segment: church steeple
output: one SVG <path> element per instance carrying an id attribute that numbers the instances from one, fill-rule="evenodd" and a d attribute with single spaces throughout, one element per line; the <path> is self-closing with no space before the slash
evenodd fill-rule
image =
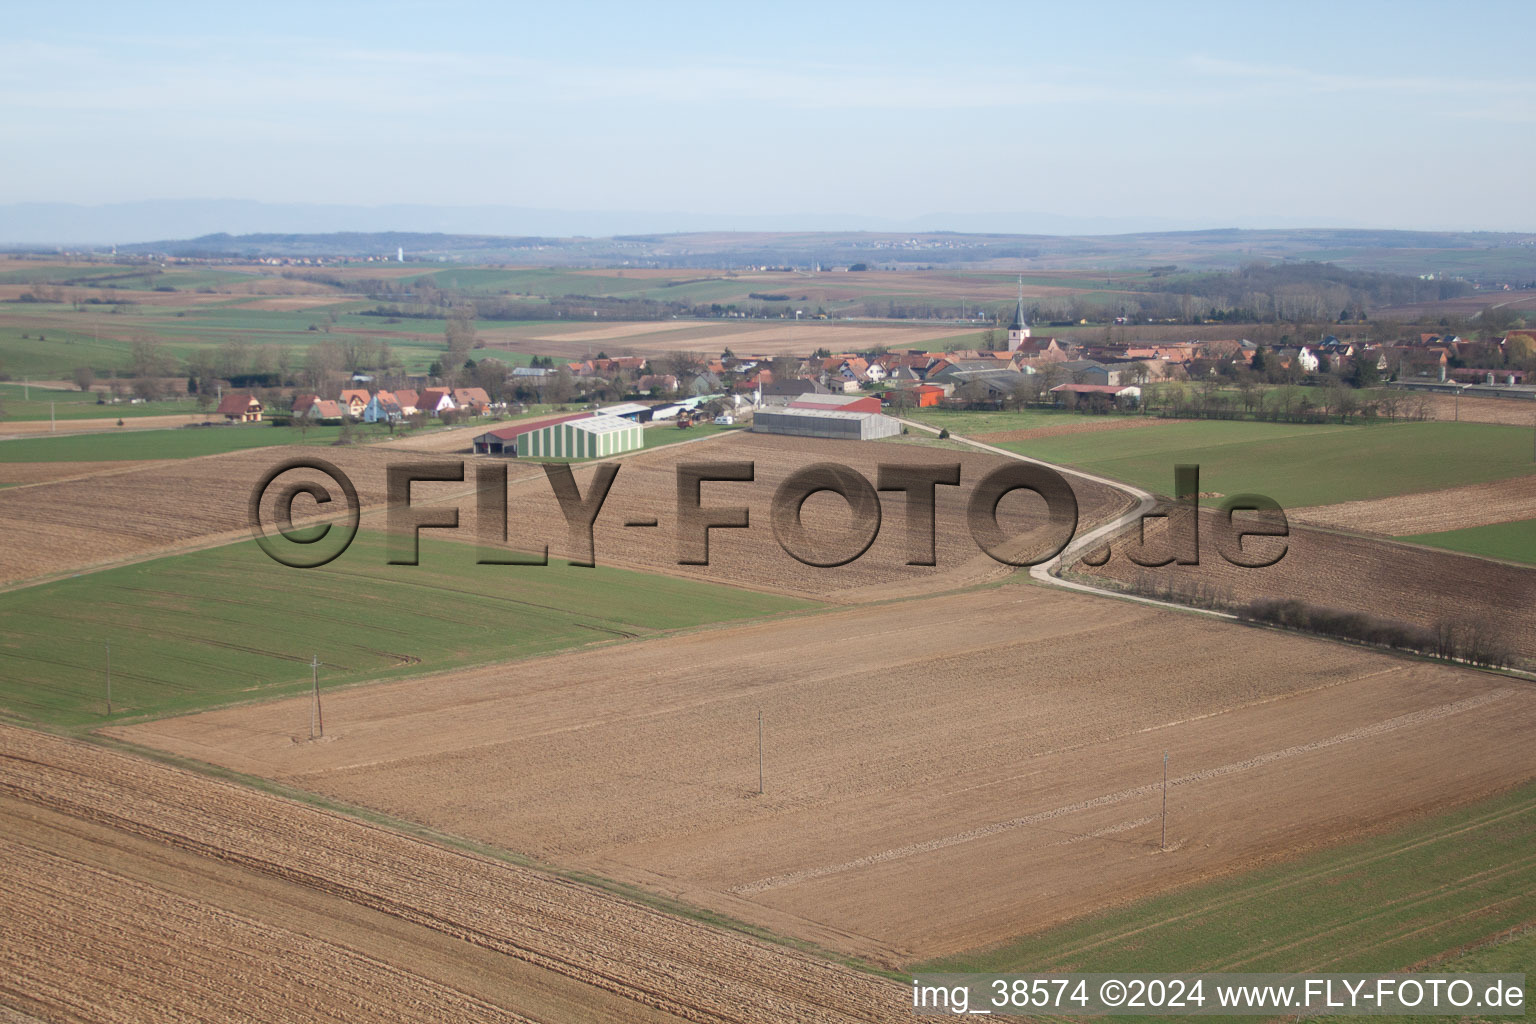
<path id="1" fill-rule="evenodd" d="M 1022 274 L 1019 278 L 1019 294 L 1014 317 L 1008 328 L 1009 351 L 1016 351 L 1025 339 L 1030 338 L 1030 330 L 1023 307 Z"/>

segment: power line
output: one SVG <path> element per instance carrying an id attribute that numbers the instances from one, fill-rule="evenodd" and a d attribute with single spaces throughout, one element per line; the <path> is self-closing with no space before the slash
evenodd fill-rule
<path id="1" fill-rule="evenodd" d="M 1163 760 L 1162 812 L 1162 836 L 1160 850 L 1166 852 L 1167 794 L 1167 775 L 1168 753 L 1165 749 Z"/>
<path id="2" fill-rule="evenodd" d="M 318 726 L 318 736 L 323 736 L 323 716 L 320 701 L 320 693 L 318 683 L 318 657 L 316 653 L 312 658 L 313 697 L 311 709 L 310 730 L 310 739 L 315 740 Z"/>

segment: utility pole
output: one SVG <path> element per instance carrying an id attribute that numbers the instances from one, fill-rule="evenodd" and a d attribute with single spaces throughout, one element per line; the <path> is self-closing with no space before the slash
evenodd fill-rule
<path id="1" fill-rule="evenodd" d="M 56 432 L 55 408 L 56 404 L 54 401 L 50 401 L 50 432 Z"/>
<path id="2" fill-rule="evenodd" d="M 762 712 L 759 710 L 758 718 L 759 790 L 759 795 L 762 795 L 764 791 L 763 776 L 763 719 Z"/>
<path id="3" fill-rule="evenodd" d="M 323 736 L 323 716 L 320 704 L 320 694 L 318 686 L 318 656 L 316 653 L 312 658 L 313 695 L 311 712 L 310 733 L 310 740 L 316 739 L 318 725 L 318 735 Z"/>
<path id="4" fill-rule="evenodd" d="M 112 713 L 111 678 L 110 642 L 106 642 L 105 646 L 106 650 L 106 712 L 109 717 Z"/>
<path id="5" fill-rule="evenodd" d="M 1162 851 L 1166 851 L 1166 824 L 1167 802 L 1167 775 L 1168 753 L 1165 749 L 1163 760 L 1162 814 L 1162 835 L 1160 849 Z"/>

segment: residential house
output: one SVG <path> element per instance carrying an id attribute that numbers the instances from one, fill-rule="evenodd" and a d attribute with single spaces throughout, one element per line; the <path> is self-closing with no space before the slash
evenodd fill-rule
<path id="1" fill-rule="evenodd" d="M 296 396 L 291 409 L 294 418 L 307 420 L 313 422 L 339 422 L 345 415 L 336 400 L 322 399 L 313 394 Z"/>
<path id="2" fill-rule="evenodd" d="M 482 415 L 488 411 L 491 405 L 491 400 L 485 389 L 478 387 L 454 388 L 451 393 L 456 406 L 460 409 L 465 410 L 471 415 Z"/>
<path id="3" fill-rule="evenodd" d="M 343 389 L 338 397 L 338 402 L 346 414 L 354 419 L 360 419 L 371 398 L 369 391 L 362 389 Z"/>
<path id="4" fill-rule="evenodd" d="M 408 417 L 415 415 L 418 411 L 417 404 L 420 400 L 417 389 L 401 388 L 394 391 L 393 396 L 396 403 L 399 407 L 403 416 Z"/>
<path id="5" fill-rule="evenodd" d="M 220 401 L 217 412 L 225 417 L 226 421 L 244 423 L 261 422 L 264 408 L 261 402 L 252 394 L 245 392 L 226 394 Z"/>
<path id="6" fill-rule="evenodd" d="M 667 393 L 675 391 L 678 385 L 677 376 L 670 374 L 646 374 L 639 377 L 637 383 L 637 390 L 643 393 L 653 394 L 658 392 Z"/>
<path id="7" fill-rule="evenodd" d="M 362 420 L 369 423 L 386 422 L 394 423 L 402 421 L 405 415 L 396 397 L 392 392 L 381 390 L 373 395 L 362 413 Z"/>
<path id="8" fill-rule="evenodd" d="M 430 388 L 423 391 L 416 405 L 417 410 L 429 416 L 439 416 L 443 413 L 454 411 L 457 407 L 449 389 L 441 388 Z"/>

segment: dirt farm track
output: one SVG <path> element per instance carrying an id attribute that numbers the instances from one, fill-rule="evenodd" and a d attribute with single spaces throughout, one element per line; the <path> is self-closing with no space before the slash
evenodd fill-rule
<path id="1" fill-rule="evenodd" d="M 789 951 L 675 917 L 550 876 L 432 844 L 331 813 L 137 758 L 19 729 L 0 727 L 0 850 L 9 865 L 26 865 L 0 891 L 0 1002 L 46 1021 L 214 1021 L 289 1020 L 310 1022 L 581 1021 L 693 1022 L 878 1021 L 905 1019 L 902 987 Z"/>
<path id="2" fill-rule="evenodd" d="M 1536 692 L 1528 684 L 1229 623 L 1023 584 L 1009 585 L 666 638 L 417 680 L 338 691 L 326 699 L 331 743 L 299 743 L 309 708 L 303 699 L 241 707 L 109 730 L 125 739 L 262 776 L 550 861 L 632 883 L 805 939 L 893 965 L 986 945 L 1149 892 L 1231 871 L 1483 795 L 1536 775 Z M 1171 751 L 1170 851 L 1158 852 L 1159 775 L 1163 750 Z M 757 795 L 756 715 L 765 714 L 765 793 Z"/>

